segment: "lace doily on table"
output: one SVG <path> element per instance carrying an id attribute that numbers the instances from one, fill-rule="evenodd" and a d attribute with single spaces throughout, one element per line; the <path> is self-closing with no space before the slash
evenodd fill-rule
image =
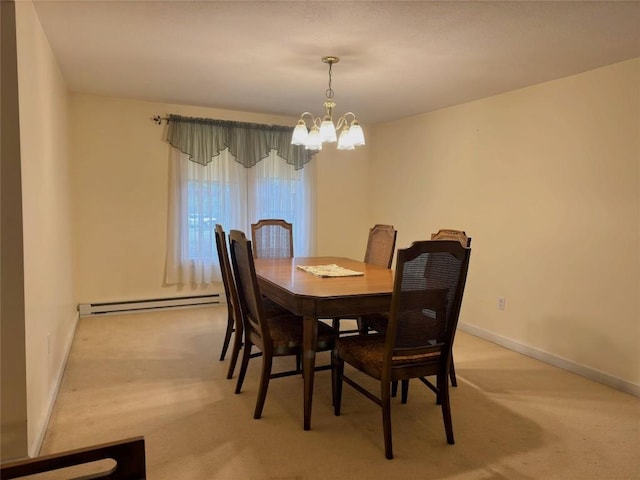
<path id="1" fill-rule="evenodd" d="M 352 270 L 347 269 L 339 266 L 335 264 L 327 264 L 329 265 L 306 266 L 298 265 L 297 268 L 305 271 L 319 277 L 334 277 L 357 276 L 363 276 L 365 272 L 360 272 Z"/>

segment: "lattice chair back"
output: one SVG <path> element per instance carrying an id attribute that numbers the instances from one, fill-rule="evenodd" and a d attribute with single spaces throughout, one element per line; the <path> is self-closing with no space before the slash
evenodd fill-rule
<path id="1" fill-rule="evenodd" d="M 396 242 L 397 232 L 393 226 L 389 225 L 377 224 L 370 229 L 364 261 L 366 263 L 384 267 L 385 268 L 390 268 L 392 263 Z"/>
<path id="2" fill-rule="evenodd" d="M 279 219 L 263 219 L 251 225 L 252 245 L 254 258 L 288 258 L 293 257 L 293 225 L 285 220 Z"/>

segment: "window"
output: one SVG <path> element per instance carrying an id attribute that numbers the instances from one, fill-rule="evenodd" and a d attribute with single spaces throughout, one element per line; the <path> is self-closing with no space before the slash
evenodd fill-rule
<path id="1" fill-rule="evenodd" d="M 172 147 L 170 175 L 170 201 L 166 284 L 206 284 L 221 280 L 215 243 L 214 228 L 217 223 L 221 224 L 227 232 L 232 229 L 242 230 L 249 235 L 251 224 L 262 218 L 283 218 L 294 225 L 294 251 L 299 257 L 313 253 L 315 240 L 314 197 L 315 184 L 312 165 L 296 170 L 273 151 L 264 159 L 251 168 L 247 168 L 235 161 L 234 157 L 226 150 L 205 166 L 190 161 L 187 155 Z"/>

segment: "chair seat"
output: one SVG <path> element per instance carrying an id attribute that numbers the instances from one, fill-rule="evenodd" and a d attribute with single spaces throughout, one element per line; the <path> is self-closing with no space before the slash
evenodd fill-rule
<path id="1" fill-rule="evenodd" d="M 341 337 L 337 339 L 335 349 L 338 355 L 348 363 L 360 370 L 377 379 L 380 379 L 382 374 L 386 336 L 383 334 L 372 334 L 368 335 L 364 335 L 345 337 Z M 437 363 L 440 357 L 440 350 L 425 353 L 402 356 L 394 356 L 392 360 L 393 368 L 398 367 L 407 367 L 413 365 L 427 365 Z"/>
<path id="2" fill-rule="evenodd" d="M 361 321 L 365 331 L 372 330 L 379 333 L 383 333 L 386 332 L 389 319 L 389 313 L 377 313 L 375 314 L 369 314 L 361 316 Z M 452 358 L 450 368 L 450 377 L 452 386 L 457 386 L 457 381 Z M 406 402 L 406 398 L 402 401 Z"/>
<path id="3" fill-rule="evenodd" d="M 270 317 L 266 319 L 268 323 L 274 350 L 274 355 L 278 356 L 289 355 L 301 350 L 303 345 L 303 320 L 301 317 L 289 314 Z M 318 332 L 316 350 L 321 351 L 332 350 L 335 342 L 335 332 L 333 328 L 321 322 L 318 322 Z"/>

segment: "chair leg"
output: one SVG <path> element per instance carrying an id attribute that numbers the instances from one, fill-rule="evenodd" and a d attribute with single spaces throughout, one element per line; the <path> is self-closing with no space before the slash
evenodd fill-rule
<path id="1" fill-rule="evenodd" d="M 359 334 L 362 335 L 368 334 L 368 326 L 365 321 L 361 317 L 357 317 L 356 322 L 357 320 L 357 329 Z"/>
<path id="2" fill-rule="evenodd" d="M 442 408 L 442 412 L 446 435 L 447 443 L 452 445 L 455 443 L 454 438 L 452 424 L 450 404 L 448 385 L 449 380 L 446 375 L 443 375 L 438 378 L 440 384 L 439 388 L 440 392 L 439 396 L 441 400 Z"/>
<path id="3" fill-rule="evenodd" d="M 235 393 L 238 394 L 241 392 L 242 385 L 245 377 L 251 353 L 252 345 L 249 341 L 245 341 L 241 366 L 237 381 Z"/>
<path id="4" fill-rule="evenodd" d="M 454 365 L 453 356 L 451 356 L 450 363 L 450 369 L 449 374 L 451 382 L 452 387 L 457 387 L 457 382 Z"/>
<path id="5" fill-rule="evenodd" d="M 340 318 L 333 318 L 332 321 L 332 326 L 335 331 L 339 334 L 340 328 Z"/>
<path id="6" fill-rule="evenodd" d="M 406 404 L 408 399 L 409 381 L 409 379 L 404 379 L 406 380 L 402 380 L 402 384 L 401 401 L 402 404 Z"/>
<path id="7" fill-rule="evenodd" d="M 383 427 L 385 451 L 385 455 L 387 459 L 392 459 L 393 456 L 391 422 L 391 405 L 390 398 L 391 400 L 390 392 L 391 386 L 389 382 L 381 382 L 381 401 L 382 413 Z"/>
<path id="8" fill-rule="evenodd" d="M 331 355 L 331 392 L 332 406 L 336 405 L 335 404 L 336 388 L 336 370 L 334 360 L 334 355 L 332 350 Z"/>
<path id="9" fill-rule="evenodd" d="M 436 377 L 436 385 L 437 389 L 436 396 L 436 404 L 438 405 L 442 405 L 443 401 L 443 392 L 442 379 L 440 374 L 439 373 Z M 444 377 L 446 381 L 444 383 L 446 388 L 447 387 L 448 388 L 448 379 L 446 375 Z M 448 393 L 448 389 L 447 390 L 447 395 Z"/>
<path id="10" fill-rule="evenodd" d="M 409 380 L 402 380 L 402 384 L 401 401 L 402 404 L 406 404 L 408 399 L 408 394 Z M 396 398 L 398 387 L 398 381 L 396 380 L 391 382 L 391 396 Z"/>
<path id="11" fill-rule="evenodd" d="M 222 361 L 224 360 L 229 344 L 231 336 L 234 330 L 234 322 L 232 317 L 230 313 L 228 315 L 227 326 L 223 343 L 221 354 L 219 360 Z"/>
<path id="12" fill-rule="evenodd" d="M 342 378 L 344 370 L 344 359 L 338 358 L 332 352 L 332 383 L 333 381 L 332 389 L 333 397 L 334 415 L 339 417 L 341 408 L 342 386 Z"/>
<path id="13" fill-rule="evenodd" d="M 239 354 L 242 344 L 242 336 L 236 329 L 236 334 L 234 337 L 232 348 L 232 352 L 229 366 L 227 374 L 227 379 L 232 379 L 233 375 Z"/>
<path id="14" fill-rule="evenodd" d="M 261 377 L 256 405 L 254 415 L 254 419 L 258 419 L 262 417 L 261 416 L 265 401 L 270 379 L 271 375 L 272 363 L 272 355 L 268 355 L 263 352 L 262 360 Z"/>

